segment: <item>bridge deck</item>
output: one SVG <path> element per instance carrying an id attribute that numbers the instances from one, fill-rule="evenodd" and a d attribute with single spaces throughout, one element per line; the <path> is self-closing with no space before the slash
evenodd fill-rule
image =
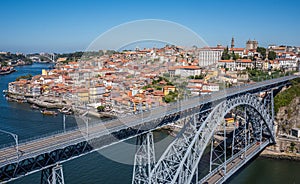
<path id="1" fill-rule="evenodd" d="M 82 131 L 86 130 L 73 130 L 69 132 L 57 134 L 53 136 L 46 137 L 32 141 L 23 143 L 19 145 L 19 149 L 22 153 L 19 160 L 23 160 L 27 158 L 31 158 L 57 149 L 62 149 L 70 145 L 72 145 L 104 135 L 108 135 L 112 132 L 114 132 L 125 129 L 129 127 L 133 127 L 144 123 L 157 120 L 165 116 L 183 111 L 204 104 L 218 100 L 226 98 L 226 97 L 242 93 L 249 92 L 263 88 L 267 88 L 273 85 L 279 84 L 298 77 L 300 76 L 287 76 L 285 77 L 279 78 L 239 87 L 231 88 L 208 95 L 199 97 L 195 97 L 187 100 L 181 101 L 166 107 L 160 107 L 152 110 L 142 117 L 142 115 L 140 114 L 123 118 L 122 117 L 122 121 L 118 120 L 114 120 L 100 124 L 94 125 L 89 128 L 89 134 L 87 137 Z M 16 149 L 14 145 L 10 147 L 0 149 L 0 168 L 11 163 L 17 162 Z"/>
<path id="2" fill-rule="evenodd" d="M 243 165 L 242 163 L 248 161 L 260 151 L 266 147 L 269 143 L 269 141 L 264 141 L 266 142 L 258 143 L 257 142 L 249 147 L 246 151 L 246 153 L 243 153 L 226 163 L 226 175 L 224 172 L 224 167 L 220 167 L 216 169 L 217 170 L 213 172 L 215 173 L 209 177 L 204 181 L 200 181 L 207 184 L 219 183 L 222 179 L 225 179 L 222 177 L 226 177 L 225 180 L 228 178 L 237 170 Z M 228 173 L 232 173 L 230 174 L 228 176 Z"/>

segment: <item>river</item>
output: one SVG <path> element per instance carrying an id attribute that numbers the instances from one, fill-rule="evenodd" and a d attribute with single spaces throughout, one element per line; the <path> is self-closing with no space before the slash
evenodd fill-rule
<path id="1" fill-rule="evenodd" d="M 124 143 L 117 144 L 104 149 L 100 152 L 95 152 L 87 155 L 67 162 L 63 164 L 64 177 L 67 184 L 76 183 L 84 183 L 88 184 L 99 183 L 117 184 L 122 183 L 131 183 L 132 173 L 132 166 L 135 148 L 134 144 L 135 140 L 129 140 Z M 0 128 L 17 134 L 21 140 L 39 136 L 61 130 L 63 129 L 62 117 L 60 114 L 55 117 L 44 116 L 37 110 L 32 110 L 28 104 L 9 102 L 1 94 L 0 101 Z M 288 184 L 300 183 L 300 162 L 296 162 L 281 160 L 274 160 L 257 158 L 248 164 L 237 174 L 232 177 L 227 183 L 234 184 L 242 184 L 246 183 L 253 184 L 264 184 L 266 183 L 279 184 L 283 183 Z M 30 74 L 35 75 L 40 74 L 42 69 L 46 69 L 51 65 L 47 64 L 34 64 L 32 65 L 16 67 L 17 71 L 11 74 L 0 77 L 0 91 L 7 89 L 7 83 L 15 80 L 18 76 Z M 165 133 L 161 132 L 154 132 L 154 139 L 159 142 L 155 147 L 158 155 L 160 155 L 165 147 L 169 144 L 172 138 Z M 41 173 L 38 172 L 9 183 L 23 184 L 26 183 L 39 183 Z M 0 144 L 12 143 L 13 139 L 8 135 L 0 133 Z M 66 117 L 66 128 L 76 126 L 76 122 L 72 116 Z"/>

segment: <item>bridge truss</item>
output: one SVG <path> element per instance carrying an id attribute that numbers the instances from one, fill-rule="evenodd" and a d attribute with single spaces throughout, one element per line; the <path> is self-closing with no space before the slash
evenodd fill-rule
<path id="1" fill-rule="evenodd" d="M 226 99 L 215 106 L 204 110 L 201 108 L 196 112 L 177 121 L 184 121 L 184 126 L 171 144 L 167 148 L 156 163 L 154 164 L 148 159 L 140 160 L 139 157 L 146 158 L 151 158 L 154 154 L 144 151 L 143 152 L 137 151 L 135 158 L 135 162 L 132 183 L 222 183 L 247 162 L 262 150 L 270 143 L 275 143 L 274 136 L 274 127 L 273 90 L 264 92 L 260 97 L 258 94 L 243 94 L 234 96 Z M 228 123 L 223 119 L 228 113 L 232 114 L 234 119 L 234 123 Z M 138 150 L 143 148 L 152 146 L 154 142 L 147 139 L 143 143 Z M 143 175 L 139 173 L 148 173 Z M 150 173 L 149 168 L 152 168 Z"/>

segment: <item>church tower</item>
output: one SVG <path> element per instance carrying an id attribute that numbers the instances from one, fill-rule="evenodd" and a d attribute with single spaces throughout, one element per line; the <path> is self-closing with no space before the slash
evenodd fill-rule
<path id="1" fill-rule="evenodd" d="M 232 36 L 231 44 L 231 48 L 234 48 L 235 44 L 234 46 L 234 38 Z"/>

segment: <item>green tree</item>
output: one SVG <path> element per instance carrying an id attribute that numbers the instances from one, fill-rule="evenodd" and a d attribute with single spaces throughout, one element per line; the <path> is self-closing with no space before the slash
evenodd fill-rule
<path id="1" fill-rule="evenodd" d="M 291 142 L 290 145 L 290 151 L 293 152 L 294 152 L 295 149 L 295 145 L 297 145 L 293 142 Z"/>
<path id="2" fill-rule="evenodd" d="M 240 58 L 239 54 L 235 54 L 233 50 L 233 52 L 231 54 L 232 59 L 235 60 L 240 59 Z"/>
<path id="3" fill-rule="evenodd" d="M 281 92 L 275 96 L 274 101 L 274 109 L 276 113 L 277 113 L 280 107 L 287 106 L 291 103 L 293 99 L 300 96 L 300 80 L 299 78 L 291 81 L 292 82 L 292 86 L 289 88 Z"/>
<path id="4" fill-rule="evenodd" d="M 3 62 L 1 63 L 0 64 L 3 66 L 7 66 L 7 62 Z"/>
<path id="5" fill-rule="evenodd" d="M 173 92 L 171 91 L 170 90 L 169 94 L 164 97 L 163 98 L 166 103 L 175 102 L 178 97 L 178 91 Z"/>
<path id="6" fill-rule="evenodd" d="M 196 74 L 195 79 L 203 79 L 205 77 L 202 75 L 197 75 Z"/>
<path id="7" fill-rule="evenodd" d="M 20 76 L 16 78 L 16 81 L 19 81 L 20 79 L 24 79 L 28 80 L 32 78 L 32 76 L 33 75 L 30 74 L 26 75 Z"/>
<path id="8" fill-rule="evenodd" d="M 227 46 L 224 50 L 221 57 L 222 60 L 229 60 L 230 58 L 230 56 L 228 46 Z"/>
<path id="9" fill-rule="evenodd" d="M 276 52 L 272 51 L 269 51 L 268 58 L 270 60 L 274 60 L 276 57 Z"/>
<path id="10" fill-rule="evenodd" d="M 105 106 L 102 105 L 100 106 L 97 107 L 98 112 L 104 112 Z"/>
<path id="11" fill-rule="evenodd" d="M 262 59 L 265 59 L 266 57 L 266 48 L 262 47 L 257 47 L 257 53 L 258 51 L 261 55 Z"/>

